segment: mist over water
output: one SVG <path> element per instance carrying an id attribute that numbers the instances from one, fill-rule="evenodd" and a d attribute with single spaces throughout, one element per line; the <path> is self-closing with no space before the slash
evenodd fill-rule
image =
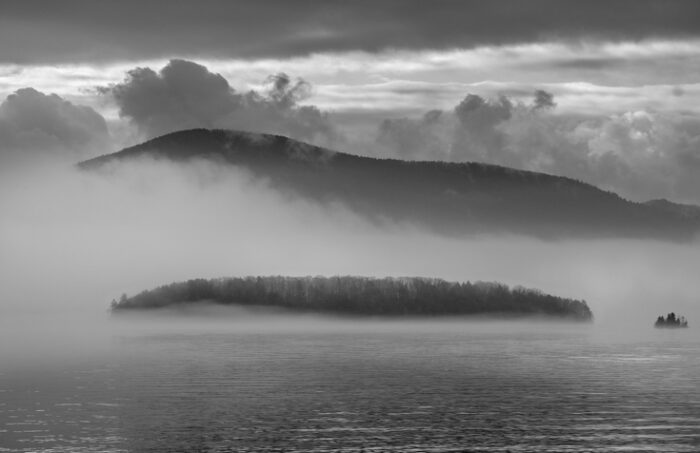
<path id="1" fill-rule="evenodd" d="M 537 288 L 559 296 L 587 299 L 599 323 L 646 324 L 663 312 L 673 310 L 700 319 L 697 301 L 700 285 L 694 274 L 700 262 L 700 244 L 634 240 L 572 240 L 544 241 L 525 237 L 485 235 L 456 238 L 441 237 L 408 224 L 366 220 L 338 203 L 317 204 L 275 189 L 270 181 L 257 179 L 243 169 L 204 162 L 177 164 L 161 161 L 140 161 L 87 173 L 65 164 L 21 167 L 21 171 L 4 171 L 0 187 L 0 242 L 1 312 L 103 313 L 111 299 L 177 280 L 250 275 L 344 275 L 437 277 L 457 281 L 494 281 Z"/>

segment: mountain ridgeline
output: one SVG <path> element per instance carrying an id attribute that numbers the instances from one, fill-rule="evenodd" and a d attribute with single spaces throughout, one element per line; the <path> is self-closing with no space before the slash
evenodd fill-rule
<path id="1" fill-rule="evenodd" d="M 276 189 L 321 202 L 340 202 L 373 221 L 405 222 L 450 236 L 484 232 L 523 234 L 549 239 L 566 238 L 604 238 L 608 237 L 651 238 L 681 241 L 692 239 L 700 229 L 700 207 L 657 200 L 644 203 L 632 202 L 588 184 L 568 178 L 480 163 L 455 163 L 380 159 L 337 152 L 303 143 L 281 136 L 222 130 L 196 129 L 172 133 L 120 151 L 80 163 L 80 168 L 93 170 L 129 159 L 148 157 L 178 161 L 209 159 L 247 169 L 257 176 L 267 178 Z"/>
<path id="2" fill-rule="evenodd" d="M 331 313 L 353 315 L 400 316 L 489 315 L 509 317 L 540 316 L 554 317 L 577 321 L 592 321 L 592 314 L 585 301 L 573 300 L 545 294 L 540 291 L 518 287 L 511 289 L 504 284 L 487 282 L 463 283 L 448 282 L 440 279 L 416 278 L 319 277 L 293 277 L 271 276 L 261 277 L 207 279 L 196 279 L 166 285 L 128 297 L 124 295 L 119 301 L 112 301 L 112 311 L 117 312 L 132 309 L 149 309 L 178 306 L 182 304 L 208 302 L 227 305 L 270 306 L 315 313 Z"/>

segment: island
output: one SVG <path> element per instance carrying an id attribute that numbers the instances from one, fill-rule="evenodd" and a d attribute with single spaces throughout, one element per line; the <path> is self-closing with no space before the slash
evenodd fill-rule
<path id="1" fill-rule="evenodd" d="M 677 317 L 675 313 L 671 311 L 666 317 L 660 316 L 657 319 L 655 323 L 655 327 L 660 328 L 688 328 L 688 323 L 684 316 L 679 316 Z"/>
<path id="2" fill-rule="evenodd" d="M 139 309 L 152 309 L 204 302 L 227 305 L 262 306 L 280 307 L 296 311 L 368 316 L 435 316 L 458 315 L 489 315 L 511 318 L 515 317 L 540 316 L 577 321 L 591 321 L 593 316 L 586 302 L 546 294 L 539 290 L 520 287 L 509 288 L 506 284 L 491 282 L 449 282 L 441 279 L 416 277 L 380 278 L 349 276 L 319 277 L 251 276 L 210 279 L 196 279 L 173 283 L 139 293 L 130 297 L 125 294 L 118 300 L 113 300 L 111 307 L 113 313 Z"/>

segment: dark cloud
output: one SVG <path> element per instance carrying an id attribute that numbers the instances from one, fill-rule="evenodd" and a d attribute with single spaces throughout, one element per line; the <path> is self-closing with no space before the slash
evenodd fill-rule
<path id="1" fill-rule="evenodd" d="M 553 99 L 555 98 L 553 94 L 543 90 L 536 90 L 534 94 L 534 98 L 533 109 L 545 109 L 552 108 L 556 106 L 556 104 Z"/>
<path id="2" fill-rule="evenodd" d="M 454 113 L 459 122 L 459 127 L 455 130 L 454 142 L 451 148 L 452 159 L 462 160 L 461 155 L 478 156 L 479 160 L 486 159 L 489 154 L 500 152 L 503 148 L 503 135 L 496 127 L 501 123 L 509 119 L 514 105 L 506 96 L 501 96 L 497 99 L 486 99 L 474 94 L 468 94 L 463 101 L 455 107 Z"/>
<path id="3" fill-rule="evenodd" d="M 173 60 L 157 73 L 149 68 L 137 68 L 129 71 L 124 81 L 109 88 L 101 88 L 102 92 L 111 93 L 120 109 L 120 115 L 129 119 L 147 135 L 153 136 L 177 130 L 199 127 L 215 127 L 218 121 L 241 106 L 243 97 L 235 93 L 226 80 L 221 75 L 211 73 L 205 67 L 192 62 L 181 60 Z"/>
<path id="4" fill-rule="evenodd" d="M 44 151 L 73 153 L 73 158 L 95 151 L 106 152 L 110 150 L 107 126 L 103 117 L 90 107 L 75 105 L 54 94 L 47 95 L 31 88 L 23 88 L 8 96 L 0 105 L 0 152 L 4 157 Z"/>
<path id="5" fill-rule="evenodd" d="M 305 81 L 300 79 L 294 81 L 285 73 L 279 73 L 274 75 L 269 76 L 267 80 L 271 85 L 269 92 L 270 99 L 276 104 L 282 108 L 292 108 L 298 102 L 308 98 L 311 93 L 311 85 Z"/>
<path id="6" fill-rule="evenodd" d="M 327 115 L 314 106 L 298 104 L 310 95 L 312 87 L 302 79 L 293 80 L 284 72 L 268 77 L 268 90 L 264 94 L 253 91 L 242 93 L 236 91 L 221 75 L 210 72 L 206 67 L 187 60 L 172 60 L 157 73 L 150 68 L 137 68 L 129 71 L 123 82 L 98 89 L 104 94 L 111 95 L 117 103 L 121 116 L 129 119 L 140 131 L 144 137 L 148 138 L 179 130 L 198 127 L 239 129 L 286 135 L 297 139 L 324 144 L 329 144 L 339 138 Z"/>
<path id="7" fill-rule="evenodd" d="M 465 128 L 473 130 L 481 130 L 492 127 L 496 124 L 509 118 L 513 107 L 511 101 L 503 95 L 496 100 L 490 100 L 474 94 L 469 94 L 454 109 L 457 117 Z"/>
<path id="8" fill-rule="evenodd" d="M 650 37 L 698 36 L 700 32 L 700 3 L 694 0 L 612 0 L 604 1 L 556 0 L 439 0 L 427 6 L 424 0 L 297 0 L 292 3 L 286 0 L 242 0 L 238 1 L 212 0 L 195 2 L 163 0 L 145 2 L 132 0 L 116 2 L 88 0 L 68 0 L 60 3 L 35 0 L 4 1 L 0 18 L 0 60 L 7 62 L 107 61 L 170 56 L 254 57 L 299 55 L 323 51 L 363 50 L 370 51 L 391 48 L 448 48 L 554 39 L 606 38 L 635 40 Z"/>

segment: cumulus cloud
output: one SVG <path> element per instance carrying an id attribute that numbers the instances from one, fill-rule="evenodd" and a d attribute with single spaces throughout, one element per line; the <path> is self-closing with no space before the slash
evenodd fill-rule
<path id="1" fill-rule="evenodd" d="M 451 149 L 452 159 L 462 159 L 461 155 L 478 156 L 480 160 L 488 157 L 489 153 L 498 152 L 504 148 L 503 134 L 496 128 L 499 124 L 509 119 L 513 108 L 512 102 L 506 96 L 501 96 L 497 99 L 485 99 L 477 95 L 469 94 L 455 107 L 454 112 L 459 126 L 455 131 L 454 141 Z"/>
<path id="2" fill-rule="evenodd" d="M 77 105 L 65 100 L 56 94 L 44 94 L 32 88 L 23 88 L 9 95 L 0 105 L 0 154 L 5 157 L 26 155 L 40 152 L 65 153 L 74 158 L 84 156 L 93 151 L 100 150 L 104 152 L 109 150 L 109 136 L 106 123 L 103 117 L 90 107 Z"/>
<path id="3" fill-rule="evenodd" d="M 178 130 L 198 127 L 239 129 L 287 135 L 297 139 L 327 144 L 338 138 L 336 132 L 327 115 L 314 106 L 299 104 L 309 97 L 312 89 L 309 83 L 301 79 L 294 80 L 282 72 L 267 78 L 267 90 L 262 93 L 252 90 L 245 93 L 236 91 L 223 76 L 210 72 L 206 67 L 191 61 L 181 60 L 172 60 L 158 72 L 150 68 L 136 68 L 129 71 L 123 82 L 100 88 L 101 92 L 112 96 L 118 105 L 120 115 L 130 120 L 139 130 L 146 139 Z"/>
<path id="4" fill-rule="evenodd" d="M 667 112 L 635 111 L 602 117 L 578 118 L 568 115 L 544 115 L 534 111 L 529 112 L 522 110 L 500 128 L 506 138 L 507 159 L 500 163 L 533 170 L 559 174 L 583 180 L 616 191 L 629 198 L 643 200 L 663 197 L 681 201 L 700 203 L 700 183 L 696 176 L 700 166 L 700 117 Z"/>
<path id="5" fill-rule="evenodd" d="M 407 118 L 385 121 L 379 129 L 377 142 L 386 151 L 402 158 L 461 161 L 479 161 L 522 169 L 562 175 L 581 180 L 615 191 L 633 200 L 661 198 L 700 203 L 700 181 L 696 176 L 700 170 L 700 117 L 690 113 L 657 112 L 648 110 L 639 110 L 610 115 L 589 116 L 556 113 L 554 95 L 538 89 L 530 103 L 515 102 L 505 97 L 487 99 L 471 93 L 450 112 L 442 112 L 439 122 Z"/>
<path id="6" fill-rule="evenodd" d="M 241 105 L 241 96 L 237 95 L 221 75 L 209 72 L 205 67 L 192 62 L 180 60 L 173 60 L 157 73 L 149 68 L 136 68 L 128 72 L 125 81 L 102 91 L 111 92 L 120 110 L 120 115 L 128 118 L 144 132 L 149 135 L 158 135 L 175 130 L 197 127 L 214 127 L 217 120 L 230 113 Z"/>
<path id="7" fill-rule="evenodd" d="M 241 108 L 232 112 L 219 122 L 220 127 L 249 130 L 285 135 L 297 139 L 323 145 L 332 145 L 341 138 L 336 128 L 329 118 L 328 114 L 313 105 L 300 105 L 300 102 L 306 100 L 311 94 L 312 88 L 310 84 L 302 79 L 293 80 L 285 73 L 278 73 L 267 78 L 267 91 L 263 94 L 251 90 L 243 96 L 243 102 Z"/>
<path id="8" fill-rule="evenodd" d="M 407 118 L 385 119 L 379 127 L 377 143 L 390 153 L 405 159 L 428 160 L 448 160 L 452 161 L 473 160 L 485 161 L 494 159 L 493 153 L 502 152 L 505 146 L 504 135 L 497 126 L 511 117 L 514 106 L 511 100 L 504 96 L 494 99 L 487 99 L 475 94 L 469 94 L 450 112 L 435 110 L 429 111 L 420 119 Z"/>

